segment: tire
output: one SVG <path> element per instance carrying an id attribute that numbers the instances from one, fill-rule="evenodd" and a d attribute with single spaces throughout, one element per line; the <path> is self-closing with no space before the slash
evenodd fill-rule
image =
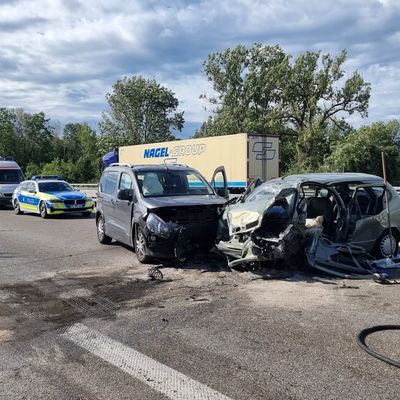
<path id="1" fill-rule="evenodd" d="M 105 223 L 104 218 L 101 214 L 97 219 L 96 221 L 97 231 L 97 235 L 98 239 L 101 244 L 110 244 L 112 240 L 112 238 L 106 235 L 105 232 Z"/>
<path id="2" fill-rule="evenodd" d="M 390 249 L 390 238 L 389 231 L 385 231 L 377 240 L 373 252 L 376 257 L 380 259 L 383 258 L 387 258 L 391 256 Z M 392 230 L 392 247 L 393 251 L 392 254 L 394 254 L 398 251 L 399 247 L 399 238 L 397 233 Z"/>
<path id="3" fill-rule="evenodd" d="M 13 206 L 14 207 L 14 211 L 16 215 L 20 215 L 23 214 L 23 211 L 21 211 L 20 206 L 18 199 L 15 199 Z"/>
<path id="4" fill-rule="evenodd" d="M 136 255 L 137 258 L 140 263 L 147 263 L 151 262 L 152 258 L 148 255 L 147 254 L 146 240 L 143 232 L 140 227 L 136 226 L 135 228 L 134 243 L 134 247 Z"/>
<path id="5" fill-rule="evenodd" d="M 39 205 L 39 208 L 40 216 L 45 219 L 46 218 L 48 217 L 46 205 L 44 201 L 41 201 Z"/>

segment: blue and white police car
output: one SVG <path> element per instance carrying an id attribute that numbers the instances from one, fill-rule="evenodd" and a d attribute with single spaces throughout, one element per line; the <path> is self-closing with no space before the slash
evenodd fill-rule
<path id="1" fill-rule="evenodd" d="M 43 219 L 51 215 L 78 213 L 88 216 L 93 212 L 93 200 L 84 193 L 76 190 L 69 184 L 56 176 L 35 176 L 30 180 L 24 181 L 20 183 L 13 193 L 12 202 L 16 215 L 26 212 L 40 214 Z"/>

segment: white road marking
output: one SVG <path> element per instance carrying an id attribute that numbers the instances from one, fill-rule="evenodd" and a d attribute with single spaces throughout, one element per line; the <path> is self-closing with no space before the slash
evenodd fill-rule
<path id="1" fill-rule="evenodd" d="M 61 336 L 111 364 L 119 368 L 123 371 L 173 400 L 232 400 L 224 395 L 151 358 L 96 331 L 91 329 L 80 323 L 76 323 L 66 330 Z"/>

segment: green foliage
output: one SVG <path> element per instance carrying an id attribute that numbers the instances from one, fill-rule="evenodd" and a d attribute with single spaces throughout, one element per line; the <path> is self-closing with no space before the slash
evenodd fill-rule
<path id="1" fill-rule="evenodd" d="M 54 129 L 50 126 L 48 118 L 46 120 L 44 113 L 31 114 L 24 112 L 21 108 L 13 111 L 14 119 L 14 128 L 16 137 L 19 142 L 19 148 L 17 151 L 17 159 L 22 168 L 24 168 L 30 163 L 40 165 L 44 163 L 49 162 L 54 158 L 54 146 L 55 134 Z"/>
<path id="2" fill-rule="evenodd" d="M 328 127 L 333 124 L 340 128 L 347 128 L 342 116 L 356 113 L 366 117 L 370 94 L 370 84 L 366 83 L 357 71 L 353 72 L 348 79 L 344 79 L 345 73 L 342 67 L 347 55 L 344 50 L 335 58 L 328 54 L 317 52 L 306 52 L 299 55 L 295 61 L 278 46 L 269 46 L 256 44 L 250 48 L 239 46 L 233 49 L 228 49 L 221 53 L 210 54 L 204 65 L 204 73 L 213 86 L 217 95 L 207 99 L 216 108 L 214 117 L 210 118 L 198 133 L 209 136 L 242 132 L 255 132 L 269 134 L 280 134 L 285 150 L 282 155 L 284 170 L 293 167 L 293 155 L 295 154 L 295 168 L 303 170 L 313 170 L 319 167 L 325 156 L 326 144 L 332 141 L 326 136 Z"/>
<path id="3" fill-rule="evenodd" d="M 400 122 L 396 120 L 386 122 L 376 122 L 369 126 L 363 126 L 358 129 L 351 132 L 334 146 L 332 153 L 325 161 L 325 170 L 331 170 L 340 172 L 347 171 L 355 171 L 369 173 L 382 176 L 382 172 L 381 151 L 385 154 L 388 177 L 389 181 L 398 181 L 400 170 L 399 166 L 400 158 Z"/>
<path id="4" fill-rule="evenodd" d="M 12 113 L 8 110 L 4 108 L 0 108 L 0 156 L 12 156 L 17 157 L 19 153 L 17 153 L 19 146 L 19 139 L 16 135 L 14 129 L 14 117 Z"/>
<path id="5" fill-rule="evenodd" d="M 174 140 L 173 130 L 181 131 L 184 123 L 183 112 L 177 113 L 176 110 L 179 104 L 172 91 L 160 85 L 154 80 L 147 80 L 140 76 L 135 76 L 117 81 L 113 87 L 113 92 L 106 95 L 109 106 L 109 110 L 103 113 L 102 120 L 100 124 L 101 135 L 99 145 L 102 153 L 106 153 L 112 149 L 124 145 L 147 143 L 170 140 Z"/>
<path id="6" fill-rule="evenodd" d="M 95 181 L 99 175 L 99 164 L 98 141 L 95 131 L 86 124 L 67 124 L 64 129 L 64 133 L 62 137 L 57 136 L 43 113 L 31 114 L 25 112 L 21 109 L 11 110 L 0 108 L 0 156 L 13 156 L 24 171 L 27 178 L 41 174 L 58 174 L 73 182 L 88 182 Z"/>
<path id="7" fill-rule="evenodd" d="M 42 170 L 42 167 L 32 163 L 30 163 L 25 167 L 24 171 L 25 179 L 29 179 L 33 176 L 36 175 L 40 175 Z M 18 159 L 17 160 L 18 162 Z"/>

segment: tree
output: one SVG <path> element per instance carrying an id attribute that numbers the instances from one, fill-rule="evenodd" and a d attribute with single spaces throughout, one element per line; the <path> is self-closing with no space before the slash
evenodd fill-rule
<path id="1" fill-rule="evenodd" d="M 344 50 L 335 58 L 319 52 L 306 52 L 298 56 L 294 61 L 278 46 L 269 46 L 257 44 L 250 48 L 238 45 L 234 50 L 228 49 L 221 53 L 210 54 L 204 65 L 204 73 L 212 84 L 217 95 L 207 99 L 216 107 L 214 117 L 208 121 L 202 131 L 210 135 L 215 135 L 243 132 L 280 133 L 287 146 L 288 154 L 296 153 L 296 164 L 298 169 L 307 170 L 318 168 L 323 159 L 320 150 L 322 136 L 327 127 L 333 124 L 341 128 L 346 128 L 343 116 L 358 112 L 363 117 L 367 116 L 367 112 L 370 93 L 370 84 L 365 82 L 356 70 L 348 79 L 344 79 L 344 71 L 342 67 L 347 55 Z M 289 159 L 283 161 L 289 163 Z"/>
<path id="2" fill-rule="evenodd" d="M 50 126 L 49 121 L 43 112 L 32 114 L 26 113 L 21 109 L 12 110 L 15 118 L 14 127 L 16 134 L 20 142 L 20 147 L 17 159 L 22 168 L 25 168 L 29 163 L 39 165 L 49 162 L 54 158 L 54 146 L 55 136 L 54 129 Z"/>
<path id="3" fill-rule="evenodd" d="M 19 144 L 19 139 L 16 134 L 14 127 L 14 122 L 15 118 L 13 114 L 8 110 L 4 108 L 0 108 L 0 156 L 12 156 L 17 158 L 18 154 Z"/>
<path id="4" fill-rule="evenodd" d="M 386 122 L 378 122 L 374 123 L 369 126 L 363 126 L 356 130 L 352 131 L 334 146 L 332 153 L 325 161 L 325 169 L 343 172 L 364 172 L 382 176 L 381 151 L 385 153 L 387 171 L 389 180 L 398 180 L 400 170 L 399 166 L 400 158 L 400 122 L 396 120 Z"/>
<path id="5" fill-rule="evenodd" d="M 176 112 L 179 103 L 173 92 L 159 84 L 154 80 L 147 80 L 139 75 L 117 81 L 113 87 L 112 93 L 107 93 L 106 98 L 109 105 L 109 110 L 103 113 L 102 120 L 100 124 L 101 135 L 100 146 L 103 152 L 109 151 L 113 148 L 125 145 L 156 142 L 174 139 L 173 130 L 181 131 L 184 123 L 183 112 Z"/>

